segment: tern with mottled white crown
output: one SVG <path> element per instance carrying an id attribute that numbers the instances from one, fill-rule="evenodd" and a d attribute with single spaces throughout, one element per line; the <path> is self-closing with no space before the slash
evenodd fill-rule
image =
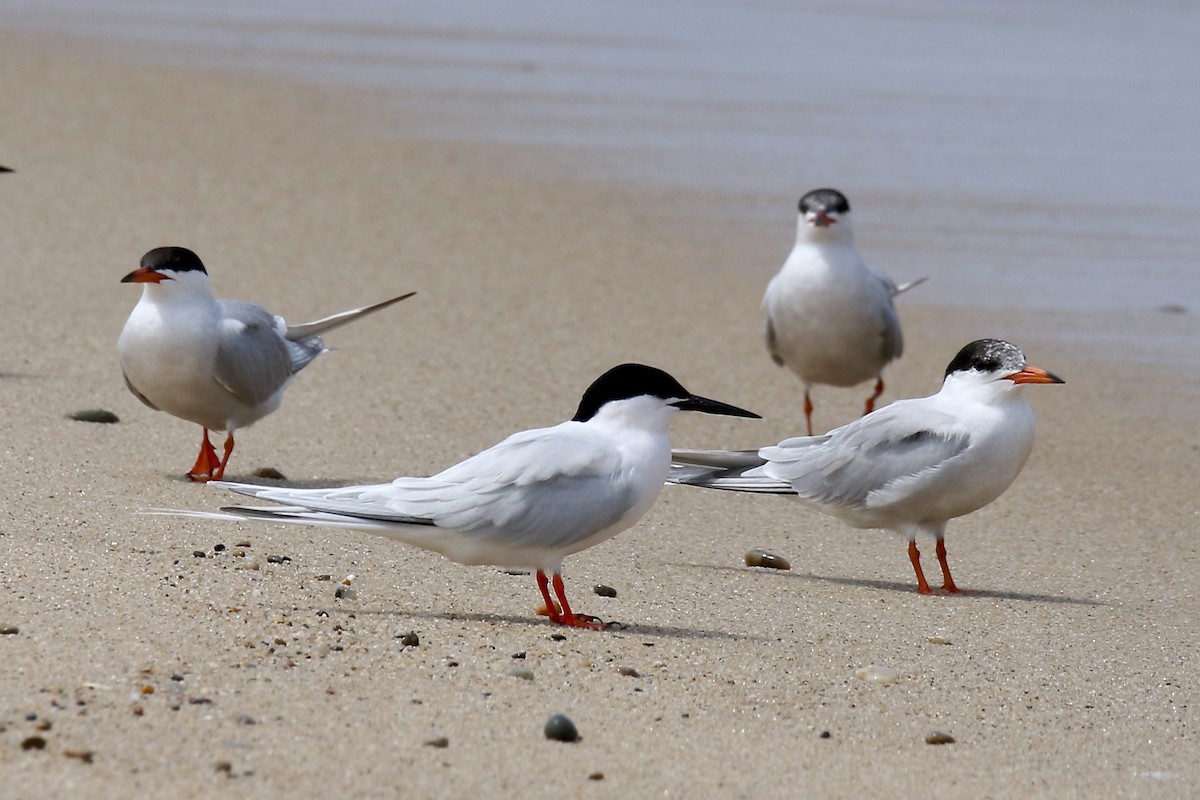
<path id="1" fill-rule="evenodd" d="M 248 302 L 216 299 L 204 264 L 194 252 L 182 247 L 157 247 L 144 255 L 139 268 L 126 275 L 121 282 L 142 284 L 143 293 L 124 326 L 116 345 L 126 385 L 145 405 L 204 427 L 199 457 L 186 477 L 198 483 L 222 477 L 233 449 L 235 430 L 249 426 L 277 409 L 293 376 L 326 351 L 320 335 L 412 296 L 414 291 L 376 304 L 338 313 L 307 324 L 291 325 L 259 306 Z M 218 457 L 209 439 L 209 430 L 227 431 L 223 455 Z"/>
<path id="2" fill-rule="evenodd" d="M 1015 481 L 1032 450 L 1035 430 L 1033 412 L 1022 390 L 1024 385 L 1064 383 L 1055 375 L 1027 364 L 1023 352 L 1009 342 L 985 338 L 966 345 L 947 366 L 941 391 L 929 397 L 897 401 L 824 435 L 792 438 L 756 451 L 674 451 L 670 482 L 711 488 L 792 496 L 855 527 L 891 529 L 905 537 L 920 593 L 931 592 L 922 570 L 916 541 L 917 533 L 933 535 L 947 593 L 958 591 L 947 564 L 944 536 L 948 520 L 969 514 L 993 502 Z"/>
<path id="3" fill-rule="evenodd" d="M 845 196 L 837 190 L 825 188 L 809 192 L 800 199 L 796 242 L 787 260 L 768 286 L 763 299 L 766 344 L 773 361 L 793 371 L 804 384 L 804 408 L 808 435 L 813 435 L 811 390 L 816 383 L 848 388 L 875 378 L 874 392 L 866 401 L 864 413 L 870 413 L 884 389 L 883 368 L 903 353 L 903 339 L 892 297 L 924 281 L 924 277 L 898 287 L 890 278 L 865 264 L 853 243 L 850 206 Z"/>
<path id="4" fill-rule="evenodd" d="M 339 488 L 297 489 L 217 481 L 212 485 L 283 505 L 271 507 L 230 506 L 217 512 L 167 512 L 216 519 L 269 521 L 358 529 L 436 552 L 460 564 L 534 569 L 548 616 L 557 624 L 601 629 L 605 625 L 592 617 L 573 613 L 567 601 L 560 571 L 565 557 L 601 543 L 633 525 L 654 504 L 668 476 L 671 454 L 667 427 L 679 411 L 757 418 L 752 412 L 690 393 L 673 377 L 659 369 L 639 364 L 622 364 L 604 373 L 584 392 L 573 419 L 555 426 L 516 433 L 495 445 L 431 477 L 400 477 L 389 483 Z M 559 604 L 550 596 L 551 585 Z"/>

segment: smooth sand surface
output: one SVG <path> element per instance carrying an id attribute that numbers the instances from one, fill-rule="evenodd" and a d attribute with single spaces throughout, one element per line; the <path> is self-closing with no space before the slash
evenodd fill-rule
<path id="1" fill-rule="evenodd" d="M 1194 797 L 1200 782 L 1196 377 L 1089 347 L 1087 331 L 1152 330 L 1196 339 L 1198 315 L 1137 312 L 1101 318 L 922 307 L 918 291 L 901 302 L 909 352 L 889 370 L 887 400 L 935 392 L 945 363 L 967 340 L 1008 337 L 1068 385 L 1029 389 L 1041 433 L 1020 480 L 995 505 L 951 524 L 947 542 L 962 596 L 918 597 L 902 541 L 884 532 L 853 530 L 787 501 L 671 487 L 637 527 L 566 562 L 566 585 L 578 610 L 625 624 L 611 632 L 561 631 L 533 613 L 539 599 L 533 577 L 456 564 L 364 533 L 147 516 L 145 508 L 216 509 L 228 495 L 180 479 L 197 454 L 198 428 L 142 406 L 123 386 L 113 344 L 138 291 L 117 281 L 154 245 L 189 245 L 205 260 L 217 290 L 301 321 L 412 289 L 417 297 L 328 338 L 335 349 L 295 380 L 281 411 L 241 434 L 229 476 L 244 480 L 268 465 L 302 486 L 379 480 L 433 472 L 520 430 L 569 418 L 584 387 L 608 366 L 632 359 L 667 368 L 693 391 L 760 411 L 763 422 L 691 415 L 675 422 L 676 446 L 755 446 L 801 431 L 798 383 L 766 358 L 759 334 L 761 290 L 791 245 L 791 210 L 769 231 L 719 210 L 748 199 L 533 178 L 520 165 L 559 154 L 480 144 L 393 141 L 378 134 L 368 98 L 217 73 L 105 62 L 71 39 L 0 35 L 0 161 L 18 172 L 0 177 L 3 296 L 0 624 L 19 629 L 0 638 L 0 793 L 5 797 Z M 819 390 L 817 422 L 826 428 L 854 417 L 865 391 Z M 791 572 L 746 569 L 741 557 L 755 545 L 789 558 Z M 541 726 L 559 711 L 575 720 L 582 742 L 547 742 Z M 65 415 L 89 407 L 116 412 L 115 426 L 70 421 Z M 891 684 L 856 677 L 871 664 L 895 671 Z M 338 582 L 350 575 L 355 598 L 335 599 Z M 954 744 L 926 744 L 931 731 L 952 735 Z M 616 587 L 616 599 L 594 595 L 594 584 Z"/>

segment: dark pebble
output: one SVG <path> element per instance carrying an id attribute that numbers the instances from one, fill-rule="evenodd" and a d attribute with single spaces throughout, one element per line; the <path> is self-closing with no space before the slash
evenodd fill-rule
<path id="1" fill-rule="evenodd" d="M 947 733 L 939 731 L 931 731 L 925 735 L 925 743 L 932 745 L 942 745 L 955 743 L 954 737 Z"/>
<path id="2" fill-rule="evenodd" d="M 580 737 L 577 729 L 573 722 L 566 716 L 562 714 L 555 714 L 548 719 L 544 727 L 544 734 L 547 739 L 565 742 L 577 742 Z"/>
<path id="3" fill-rule="evenodd" d="M 819 734 L 819 738 L 823 739 L 827 739 L 831 738 L 831 734 L 827 729 Z"/>
<path id="4" fill-rule="evenodd" d="M 592 781 L 600 781 L 604 779 L 604 775 L 603 772 L 594 772 L 588 775 L 588 779 Z"/>
<path id="5" fill-rule="evenodd" d="M 93 763 L 94 759 L 94 752 L 89 750 L 65 750 L 64 755 L 69 758 L 77 759 L 84 763 L 89 764 Z"/>
<path id="6" fill-rule="evenodd" d="M 618 673 L 623 676 L 630 677 L 640 677 L 640 675 L 635 668 L 628 666 L 620 666 L 618 669 Z"/>
<path id="7" fill-rule="evenodd" d="M 214 552 L 221 552 L 226 549 L 226 545 L 220 543 L 213 546 Z"/>
<path id="8" fill-rule="evenodd" d="M 193 550 L 193 556 L 197 558 L 206 558 L 207 554 L 201 550 Z"/>
<path id="9" fill-rule="evenodd" d="M 615 588 L 602 584 L 594 586 L 593 590 L 596 595 L 604 597 L 612 598 L 617 596 L 617 591 Z"/>
<path id="10" fill-rule="evenodd" d="M 355 590 L 346 586 L 338 586 L 335 592 L 335 597 L 341 599 L 356 599 L 357 595 Z"/>
<path id="11" fill-rule="evenodd" d="M 19 627 L 12 625 L 0 625 L 0 635 L 14 635 L 19 634 Z"/>
<path id="12" fill-rule="evenodd" d="M 567 639 L 566 635 L 559 633 L 551 634 L 549 638 L 554 641 L 564 641 Z"/>
<path id="13" fill-rule="evenodd" d="M 119 418 L 113 412 L 101 409 L 89 409 L 73 412 L 67 418 L 77 421 L 105 424 L 114 424 L 119 422 Z"/>
<path id="14" fill-rule="evenodd" d="M 47 743 L 45 738 L 40 736 L 30 736 L 22 741 L 21 746 L 23 750 L 40 750 L 45 748 Z"/>
<path id="15" fill-rule="evenodd" d="M 436 748 L 443 749 L 449 747 L 449 741 L 448 737 L 442 736 L 437 736 L 429 739 L 424 742 L 424 745 Z"/>
<path id="16" fill-rule="evenodd" d="M 407 647 L 418 647 L 420 643 L 419 635 L 415 632 L 409 631 L 398 636 L 401 645 Z"/>
<path id="17" fill-rule="evenodd" d="M 284 555 L 268 555 L 267 558 L 267 562 L 277 564 L 288 562 L 292 561 L 291 557 Z"/>
<path id="18" fill-rule="evenodd" d="M 213 703 L 212 699 L 205 697 L 193 697 L 188 699 L 188 703 L 194 705 L 209 705 Z"/>

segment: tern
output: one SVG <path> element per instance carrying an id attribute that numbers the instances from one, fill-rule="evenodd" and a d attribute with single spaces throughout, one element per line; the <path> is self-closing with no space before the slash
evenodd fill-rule
<path id="1" fill-rule="evenodd" d="M 848 388 L 875 378 L 874 392 L 866 401 L 864 413 L 870 413 L 884 390 L 882 371 L 887 364 L 901 356 L 904 344 L 892 297 L 924 281 L 924 277 L 898 287 L 891 279 L 867 265 L 860 257 L 853 243 L 850 206 L 845 196 L 835 189 L 823 188 L 809 192 L 800 198 L 796 242 L 787 260 L 769 284 L 764 296 L 766 347 L 776 364 L 790 368 L 804 384 L 804 408 L 808 434 L 813 435 L 811 389 L 816 383 Z"/>
<path id="2" fill-rule="evenodd" d="M 534 570 L 549 620 L 567 626 L 603 629 L 605 625 L 593 617 L 574 613 L 567 600 L 561 574 L 564 558 L 605 541 L 632 526 L 654 504 L 668 476 L 672 456 L 667 427 L 680 410 L 758 419 L 755 413 L 691 393 L 665 371 L 639 364 L 621 364 L 604 373 L 583 394 L 573 418 L 556 426 L 515 433 L 503 441 L 431 477 L 399 477 L 389 483 L 338 488 L 296 489 L 230 482 L 213 482 L 214 486 L 284 505 L 269 507 L 237 506 L 222 508 L 221 513 L 179 512 L 187 515 L 221 519 L 258 520 L 358 529 L 438 553 L 464 565 L 491 565 Z M 551 585 L 558 600 L 558 608 L 549 593 Z"/>
<path id="3" fill-rule="evenodd" d="M 326 351 L 320 335 L 412 296 L 411 292 L 376 304 L 335 314 L 307 324 L 291 325 L 254 303 L 215 299 L 205 266 L 194 252 L 182 247 L 159 247 L 144 254 L 139 267 L 122 278 L 123 283 L 141 283 L 144 292 L 126 322 L 116 344 L 127 388 L 148 407 L 203 426 L 200 454 L 186 477 L 199 483 L 222 477 L 234 447 L 234 431 L 252 424 L 276 410 L 294 375 Z M 209 439 L 209 430 L 227 431 L 223 455 L 219 459 Z"/>
<path id="4" fill-rule="evenodd" d="M 1021 349 L 1000 339 L 982 339 L 964 346 L 947 367 L 941 391 L 929 397 L 897 401 L 824 435 L 792 438 L 756 451 L 674 451 L 670 482 L 730 490 L 790 495 L 855 527 L 891 529 L 905 537 L 920 593 L 931 592 L 922 570 L 916 534 L 933 534 L 946 592 L 958 592 L 947 562 L 944 536 L 948 520 L 970 514 L 997 499 L 1016 479 L 1033 448 L 1035 428 L 1033 413 L 1021 387 L 1031 384 L 1059 384 L 1065 381 L 1040 368 L 1028 366 Z"/>

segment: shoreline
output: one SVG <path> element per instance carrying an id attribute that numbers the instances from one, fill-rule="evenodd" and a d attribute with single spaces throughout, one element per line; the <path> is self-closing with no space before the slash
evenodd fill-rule
<path id="1" fill-rule="evenodd" d="M 767 420 L 679 419 L 671 438 L 680 447 L 764 445 L 797 432 L 799 385 L 764 355 L 757 302 L 790 241 L 692 211 L 722 197 L 535 177 L 506 165 L 538 154 L 510 146 L 397 140 L 380 133 L 354 96 L 220 71 L 120 64 L 51 45 L 62 38 L 0 33 L 1 100 L 9 115 L 0 162 L 18 171 L 0 180 L 9 219 L 0 236 L 13 331 L 0 373 L 8 501 L 0 512 L 0 622 L 20 629 L 0 639 L 0 771 L 14 797 L 173 794 L 181 796 L 308 796 L 333 789 L 355 796 L 574 795 L 791 796 L 797 783 L 824 797 L 912 793 L 1044 797 L 1187 794 L 1200 779 L 1191 751 L 1200 703 L 1183 673 L 1200 640 L 1191 619 L 1198 588 L 1195 473 L 1195 374 L 1122 358 L 1057 334 L 1044 313 L 933 308 L 902 298 L 907 354 L 888 371 L 886 401 L 934 392 L 946 362 L 970 338 L 1006 337 L 1069 383 L 1029 393 L 1041 431 L 1026 472 L 999 502 L 950 526 L 947 543 L 965 598 L 917 597 L 902 546 L 888 533 L 853 530 L 786 504 L 669 486 L 643 522 L 609 542 L 568 559 L 563 577 L 577 610 L 628 624 L 614 633 L 558 632 L 536 616 L 533 578 L 463 566 L 362 533 L 208 523 L 138 514 L 148 508 L 214 509 L 229 498 L 178 478 L 194 458 L 195 427 L 142 407 L 122 386 L 114 341 L 137 295 L 117 281 L 153 245 L 186 244 L 204 258 L 219 296 L 252 299 L 296 321 L 412 289 L 417 297 L 329 337 L 335 350 L 296 379 L 280 411 L 240 435 L 230 478 L 275 465 L 294 483 L 381 481 L 400 474 L 429 474 L 518 430 L 567 419 L 586 384 L 610 365 L 631 359 L 666 368 L 691 390 L 757 411 Z M 858 391 L 819 390 L 818 424 L 846 422 L 862 403 Z M 545 741 L 541 723 L 567 712 L 584 737 L 576 746 Z M 741 555 L 759 545 L 793 561 L 788 573 L 745 569 Z M 1197 318 L 1144 312 L 1132 317 L 1184 339 Z M 122 422 L 106 427 L 64 420 L 67 412 L 109 407 Z M 854 677 L 870 663 L 894 668 L 900 680 L 880 685 Z M 336 582 L 352 573 L 357 599 L 335 599 Z M 926 745 L 929 730 L 951 733 L 954 745 Z M 508 674 L 517 661 L 534 671 L 532 682 Z M 396 634 L 416 630 L 421 646 L 405 648 Z M 618 588 L 616 599 L 590 593 L 597 582 Z M 44 750 L 22 749 L 31 735 L 46 739 Z"/>

